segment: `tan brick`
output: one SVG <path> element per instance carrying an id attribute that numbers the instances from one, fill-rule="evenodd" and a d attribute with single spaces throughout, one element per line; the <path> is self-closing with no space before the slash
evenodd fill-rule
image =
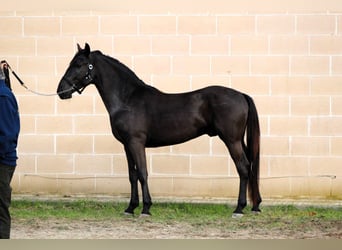
<path id="1" fill-rule="evenodd" d="M 58 17 L 25 17 L 24 20 L 24 35 L 27 36 L 59 36 L 61 33 L 60 22 L 60 18 Z"/>
<path id="2" fill-rule="evenodd" d="M 237 178 L 226 178 L 228 179 L 222 178 L 216 178 L 218 179 L 212 178 L 211 181 L 211 189 L 210 189 L 213 197 L 228 197 L 233 198 L 231 197 L 237 198 L 238 196 L 239 179 Z"/>
<path id="3" fill-rule="evenodd" d="M 36 119 L 36 132 L 40 134 L 53 134 L 68 133 L 72 133 L 73 129 L 73 125 L 71 117 L 65 116 L 38 116 Z"/>
<path id="4" fill-rule="evenodd" d="M 65 153 L 72 154 L 92 153 L 93 151 L 93 136 L 89 135 L 82 135 L 84 136 L 78 135 L 59 135 L 61 136 L 56 136 L 56 150 L 57 154 Z"/>
<path id="5" fill-rule="evenodd" d="M 138 30 L 138 20 L 137 16 L 129 16 L 120 15 L 116 16 L 101 16 L 100 19 L 100 32 L 103 34 L 127 35 L 132 34 L 137 34 Z"/>
<path id="6" fill-rule="evenodd" d="M 330 98 L 328 97 L 322 97 L 312 96 L 308 97 L 305 96 L 301 97 L 292 97 L 291 100 L 291 114 L 294 115 L 329 115 L 330 111 Z"/>
<path id="7" fill-rule="evenodd" d="M 308 119 L 305 117 L 271 117 L 270 122 L 270 134 L 273 136 L 277 135 L 278 136 L 300 136 L 298 135 L 304 136 L 308 134 Z"/>
<path id="8" fill-rule="evenodd" d="M 83 194 L 85 193 L 90 194 L 94 194 L 96 186 L 95 185 L 96 179 L 94 176 L 90 175 L 85 175 L 65 174 L 60 174 L 62 175 L 58 175 L 58 193 L 62 195 L 75 194 Z"/>
<path id="9" fill-rule="evenodd" d="M 152 80 L 153 86 L 159 89 L 164 92 L 170 93 L 174 93 L 187 92 L 191 90 L 190 85 L 190 77 L 188 76 L 162 75 L 153 75 Z"/>
<path id="10" fill-rule="evenodd" d="M 75 158 L 75 173 L 78 174 L 94 174 L 92 175 L 112 174 L 112 160 L 111 156 L 101 155 L 76 155 Z"/>
<path id="11" fill-rule="evenodd" d="M 188 55 L 190 50 L 190 41 L 189 36 L 153 36 L 152 39 L 152 54 L 155 54 L 160 55 L 158 54 L 167 55 Z"/>
<path id="12" fill-rule="evenodd" d="M 316 55 L 325 54 L 323 55 L 330 54 L 334 55 L 337 54 L 341 54 L 342 52 L 341 44 L 342 42 L 342 38 L 334 36 L 315 36 L 310 38 L 310 52 L 312 55 Z"/>
<path id="13" fill-rule="evenodd" d="M 177 196 L 186 197 L 198 197 L 209 196 L 211 192 L 210 193 L 211 186 L 211 182 L 209 178 L 201 178 L 197 179 L 185 177 L 186 178 L 176 178 L 173 180 L 173 184 L 174 192 Z"/>
<path id="14" fill-rule="evenodd" d="M 294 197 L 312 197 L 312 198 L 316 197 L 325 198 L 331 195 L 331 180 L 326 178 L 321 179 L 319 178 L 294 178 L 292 179 L 291 180 L 291 196 Z"/>
<path id="15" fill-rule="evenodd" d="M 109 135 L 95 135 L 94 138 L 94 152 L 97 154 L 124 154 L 124 149 L 122 144 L 113 137 L 115 136 Z"/>
<path id="16" fill-rule="evenodd" d="M 21 37 L 15 38 L 17 37 L 0 37 L 0 44 L 1 42 L 0 51 L 2 57 L 15 56 L 34 56 L 36 53 L 35 43 L 35 39 L 33 38 Z M 6 58 L 13 69 L 15 71 L 18 73 L 12 62 L 13 61 Z"/>
<path id="17" fill-rule="evenodd" d="M 18 17 L 5 17 L 1 15 L 0 16 L 0 25 L 1 35 L 4 36 L 20 36 L 23 34 L 22 23 L 22 18 Z"/>
<path id="18" fill-rule="evenodd" d="M 291 143 L 291 154 L 294 155 L 299 155 L 316 156 L 329 155 L 329 138 L 325 137 L 293 137 Z"/>
<path id="19" fill-rule="evenodd" d="M 331 106 L 331 111 L 332 115 L 342 115 L 342 97 L 332 97 Z"/>
<path id="20" fill-rule="evenodd" d="M 193 36 L 191 40 L 191 53 L 194 55 L 227 55 L 229 52 L 229 41 L 227 37 L 215 36 Z"/>
<path id="21" fill-rule="evenodd" d="M 239 34 L 250 34 L 255 32 L 255 17 L 253 16 L 219 16 L 218 19 L 218 33 L 222 35 Z"/>
<path id="22" fill-rule="evenodd" d="M 173 66 L 172 64 L 174 74 L 208 74 L 210 71 L 210 58 L 205 56 L 175 56 L 173 59 Z"/>
<path id="23" fill-rule="evenodd" d="M 146 55 L 150 54 L 151 50 L 151 40 L 149 37 L 141 36 L 117 36 L 119 37 L 114 37 L 114 54 L 117 55 Z"/>
<path id="24" fill-rule="evenodd" d="M 267 54 L 268 52 L 268 37 L 263 35 L 256 36 L 256 35 L 242 35 L 237 36 L 232 36 L 231 39 L 231 51 L 232 55 L 256 55 Z"/>
<path id="25" fill-rule="evenodd" d="M 167 154 L 172 153 L 172 146 L 165 146 L 161 147 L 151 148 L 146 148 L 146 153 L 148 156 L 148 157 L 158 154 Z"/>
<path id="26" fill-rule="evenodd" d="M 205 34 L 216 34 L 216 17 L 212 16 L 179 16 L 178 19 L 178 33 L 181 34 L 204 35 Z"/>
<path id="27" fill-rule="evenodd" d="M 273 177 L 298 176 L 307 176 L 309 173 L 309 161 L 307 157 L 274 157 L 270 159 L 270 176 Z"/>
<path id="28" fill-rule="evenodd" d="M 191 175 L 202 175 L 209 176 L 213 175 L 224 176 L 228 176 L 228 157 L 218 157 L 210 156 L 212 157 L 204 156 L 192 156 L 191 159 Z"/>
<path id="29" fill-rule="evenodd" d="M 270 89 L 270 85 L 268 77 L 266 77 L 260 76 L 262 77 L 236 76 L 238 77 L 233 76 L 231 80 L 232 82 L 231 87 L 238 90 L 242 92 L 248 93 L 250 95 L 265 95 L 269 94 Z"/>
<path id="30" fill-rule="evenodd" d="M 292 96 L 297 95 L 308 95 L 310 92 L 310 79 L 307 77 L 297 77 L 279 76 L 275 76 L 271 78 L 271 91 L 272 95 L 290 95 Z"/>
<path id="31" fill-rule="evenodd" d="M 68 155 L 69 156 L 63 155 L 42 155 L 37 157 L 37 173 L 40 174 L 46 174 L 46 173 L 50 174 L 73 173 L 74 171 L 74 161 L 72 156 Z"/>
<path id="32" fill-rule="evenodd" d="M 157 35 L 164 34 L 176 34 L 176 27 L 177 29 L 176 20 L 176 16 L 140 16 L 139 19 L 139 30 L 140 34 L 150 34 L 148 35 L 155 34 L 159 34 Z"/>
<path id="33" fill-rule="evenodd" d="M 108 113 L 104 104 L 101 97 L 98 95 L 95 96 L 94 107 L 93 106 L 94 110 L 94 113 L 99 114 L 97 115 L 103 114 L 107 114 L 108 116 Z"/>
<path id="34" fill-rule="evenodd" d="M 260 193 L 262 194 L 263 198 L 283 198 L 291 196 L 291 188 L 290 179 L 286 178 L 269 178 L 267 179 L 261 179 L 260 182 Z"/>
<path id="35" fill-rule="evenodd" d="M 297 33 L 302 34 L 333 34 L 335 31 L 335 18 L 334 16 L 326 15 L 300 15 L 298 16 L 297 17 Z"/>
<path id="36" fill-rule="evenodd" d="M 113 158 L 113 174 L 119 176 L 127 176 L 128 178 L 128 166 L 127 159 L 125 155 L 115 155 Z"/>
<path id="37" fill-rule="evenodd" d="M 306 74 L 317 75 L 328 74 L 330 69 L 329 68 L 329 57 L 327 56 L 293 56 L 291 60 L 291 69 L 290 69 L 292 74 Z"/>
<path id="38" fill-rule="evenodd" d="M 311 83 L 311 94 L 316 95 L 329 95 L 333 96 L 342 94 L 342 87 L 341 80 L 342 82 L 342 77 L 336 77 L 316 77 L 312 78 Z"/>
<path id="39" fill-rule="evenodd" d="M 120 196 L 124 196 L 128 197 L 130 193 L 130 185 L 127 177 L 120 177 L 108 176 L 108 178 L 96 178 L 95 181 L 96 188 L 95 191 L 96 194 L 106 194 Z"/>
<path id="40" fill-rule="evenodd" d="M 55 71 L 55 62 L 54 58 L 45 56 L 40 56 L 38 57 L 20 57 L 18 66 L 19 65 L 17 73 L 20 73 L 21 78 L 25 81 L 25 78 L 22 76 L 26 74 L 29 75 L 35 74 L 36 75 L 40 74 L 41 75 L 49 75 L 54 73 Z"/>
<path id="41" fill-rule="evenodd" d="M 270 52 L 271 54 L 298 55 L 308 55 L 309 53 L 309 38 L 306 36 L 290 36 L 286 35 L 284 36 L 272 36 L 270 39 Z"/>
<path id="42" fill-rule="evenodd" d="M 38 75 L 34 78 L 36 78 L 36 91 L 43 94 L 55 94 L 57 89 L 58 83 L 60 80 L 60 76 L 50 75 Z M 33 87 L 34 87 L 33 82 L 28 80 L 27 82 L 27 86 L 28 84 L 30 88 Z M 25 94 L 27 94 L 28 93 L 26 89 L 22 88 L 26 91 Z M 54 97 L 50 97 L 51 99 Z"/>
<path id="43" fill-rule="evenodd" d="M 172 146 L 172 153 L 177 154 L 209 154 L 210 152 L 210 146 L 209 142 L 210 138 L 207 136 L 205 135 L 198 138 L 192 140 L 185 143 L 180 144 Z"/>
<path id="44" fill-rule="evenodd" d="M 109 118 L 107 115 L 92 115 L 90 116 L 75 116 L 73 120 L 74 120 L 74 132 L 77 134 L 106 134 L 111 135 L 111 130 Z"/>
<path id="45" fill-rule="evenodd" d="M 29 3 L 15 7 L 10 11 L 0 10 L 1 47 L 0 52 L 29 86 L 35 90 L 48 93 L 56 91 L 57 85 L 77 49 L 75 44 L 88 42 L 93 50 L 100 50 L 105 54 L 114 55 L 138 73 L 139 77 L 166 92 L 183 92 L 211 85 L 227 86 L 250 94 L 255 100 L 258 110 L 262 134 L 261 141 L 261 189 L 263 197 L 342 197 L 342 181 L 338 177 L 341 152 L 341 86 L 342 62 L 339 36 L 342 32 L 341 5 L 336 1 L 312 3 L 308 0 L 288 0 L 281 4 L 253 2 L 247 5 L 241 2 L 230 4 L 224 1 L 201 1 L 195 4 L 178 0 L 167 0 L 157 4 L 149 5 L 139 0 L 130 0 L 119 5 L 112 3 L 105 6 L 87 5 L 87 10 L 73 11 L 72 5 L 76 4 L 62 0 L 54 10 L 38 10 L 36 4 Z M 54 193 L 65 194 L 108 194 L 129 196 L 130 190 L 125 154 L 122 146 L 111 134 L 107 112 L 94 86 L 88 87 L 81 96 L 75 94 L 72 100 L 62 101 L 57 97 L 50 98 L 39 97 L 29 93 L 13 78 L 12 86 L 20 107 L 22 127 L 19 142 L 19 161 L 13 184 L 16 192 L 39 194 Z M 212 138 L 205 137 L 180 145 L 146 150 L 152 195 L 200 197 L 236 197 L 238 192 L 238 174 L 223 142 L 218 137 Z M 336 172 L 337 179 L 314 176 Z M 58 10 L 58 6 L 66 5 L 68 10 Z M 221 160 L 226 167 L 222 175 Z M 37 9 L 21 11 L 24 7 Z M 74 167 L 75 161 L 77 165 L 77 176 Z"/>
<path id="46" fill-rule="evenodd" d="M 341 156 L 342 154 L 342 137 L 332 137 L 331 140 L 331 154 L 337 156 Z"/>
<path id="47" fill-rule="evenodd" d="M 56 102 L 57 106 L 57 113 L 60 114 L 93 114 L 93 108 L 94 110 L 93 103 L 93 99 L 95 99 L 91 96 L 89 96 L 82 94 L 84 95 L 78 96 L 78 95 L 71 99 L 67 100 L 59 100 Z"/>
<path id="48" fill-rule="evenodd" d="M 54 137 L 51 135 L 26 135 L 22 134 L 19 136 L 18 151 L 18 152 L 23 153 L 54 153 Z"/>
<path id="49" fill-rule="evenodd" d="M 17 166 L 15 172 L 16 173 L 22 174 L 23 173 L 36 173 L 36 157 L 32 155 L 22 155 L 21 152 L 18 152 L 19 155 L 18 156 Z"/>
<path id="50" fill-rule="evenodd" d="M 35 120 L 36 120 L 34 115 L 24 115 L 20 114 L 20 133 L 23 134 L 32 134 L 36 132 L 36 124 Z M 21 113 L 21 110 L 20 111 Z"/>
<path id="51" fill-rule="evenodd" d="M 283 137 L 277 136 L 279 137 L 262 137 L 261 140 L 261 144 L 260 146 L 262 155 L 289 155 L 290 151 L 290 146 L 288 137 Z"/>
<path id="52" fill-rule="evenodd" d="M 113 53 L 113 38 L 110 36 L 96 36 L 88 35 L 90 36 L 84 35 L 78 35 L 80 36 L 75 36 L 74 40 L 77 42 L 73 44 L 75 47 L 76 43 L 80 44 L 83 48 L 85 43 L 89 44 L 92 51 L 97 50 L 101 51 L 103 54 L 108 55 L 112 55 Z M 72 53 L 68 54 L 72 56 Z"/>
<path id="53" fill-rule="evenodd" d="M 10 76 L 11 81 L 11 85 L 13 93 L 16 95 L 17 99 L 20 99 L 20 96 L 23 95 L 27 95 L 28 93 L 27 89 L 22 86 L 14 77 Z M 27 82 L 27 86 L 32 87 L 30 86 L 35 87 L 37 77 L 32 75 L 33 76 L 25 76 L 25 82 Z M 17 72 L 16 67 L 15 69 L 13 65 L 17 65 L 17 63 L 10 58 L 6 58 L 7 62 L 11 65 L 12 65 L 12 68 L 15 72 Z"/>
<path id="54" fill-rule="evenodd" d="M 57 193 L 58 187 L 58 182 L 55 174 L 51 174 L 42 176 L 28 175 L 22 174 L 24 175 L 20 175 L 20 184 L 19 191 L 20 193 L 33 194 L 53 194 Z"/>
<path id="55" fill-rule="evenodd" d="M 195 75 L 191 76 L 191 89 L 194 90 L 195 90 L 209 86 L 217 85 L 226 87 L 230 86 L 230 78 L 231 78 L 228 72 L 226 72 L 225 75 Z"/>
<path id="56" fill-rule="evenodd" d="M 61 25 L 61 29 L 62 35 L 97 35 L 99 32 L 99 18 L 96 16 L 65 16 L 63 17 L 62 18 Z"/>
<path id="57" fill-rule="evenodd" d="M 257 106 L 259 115 L 288 115 L 289 113 L 289 99 L 288 97 L 276 96 L 255 96 L 254 99 L 256 106 Z"/>
<path id="58" fill-rule="evenodd" d="M 40 56 L 56 56 L 54 55 L 63 56 L 68 56 L 72 54 L 73 54 L 74 42 L 73 38 L 69 38 L 63 37 L 64 38 L 48 37 L 37 38 L 37 55 Z"/>
<path id="59" fill-rule="evenodd" d="M 190 157 L 188 156 L 165 155 L 164 155 L 154 155 L 152 158 L 152 174 L 159 175 L 159 174 L 178 175 L 182 174 L 183 175 L 188 175 L 190 172 Z"/>
<path id="60" fill-rule="evenodd" d="M 217 136 L 210 139 L 212 140 L 211 147 L 212 153 L 214 156 L 219 155 L 228 155 L 229 153 L 227 148 L 223 141 L 218 137 Z"/>
<path id="61" fill-rule="evenodd" d="M 171 61 L 170 57 L 164 56 L 152 56 L 154 57 L 148 56 L 138 56 L 134 58 L 134 66 L 135 64 L 134 71 L 135 69 L 137 75 L 146 74 L 153 74 L 157 75 L 164 74 L 169 74 L 171 71 Z"/>
<path id="62" fill-rule="evenodd" d="M 338 176 L 341 169 L 341 157 L 332 157 L 328 156 L 330 157 L 315 157 L 310 159 L 310 175 L 314 176 L 325 175 Z"/>
<path id="63" fill-rule="evenodd" d="M 338 136 L 342 135 L 342 128 L 341 123 L 342 125 L 342 117 L 313 117 L 315 118 L 311 118 L 311 125 L 310 134 L 314 136 Z"/>
<path id="64" fill-rule="evenodd" d="M 342 74 L 342 57 L 338 56 L 333 56 L 332 59 L 332 63 L 331 68 L 332 74 Z"/>
<path id="65" fill-rule="evenodd" d="M 285 56 L 254 56 L 252 57 L 251 58 L 251 70 L 252 74 L 269 74 L 273 75 L 282 74 L 288 74 L 289 72 L 289 58 Z"/>
<path id="66" fill-rule="evenodd" d="M 291 15 L 279 15 L 277 16 L 258 16 L 257 19 L 257 32 L 263 34 L 293 34 L 295 30 L 295 17 Z"/>
<path id="67" fill-rule="evenodd" d="M 257 108 L 259 116 L 259 123 L 261 134 L 261 136 L 268 135 L 270 135 L 269 121 L 269 117 L 267 116 L 260 116 L 259 109 L 257 105 Z"/>
<path id="68" fill-rule="evenodd" d="M 150 178 L 149 179 L 149 185 L 150 191 L 153 196 L 153 197 L 164 196 L 162 197 L 169 196 L 175 196 L 175 194 L 173 191 L 173 180 L 172 178 L 156 177 L 152 177 Z"/>
<path id="69" fill-rule="evenodd" d="M 335 178 L 337 179 L 331 180 L 332 184 L 331 187 L 331 191 L 330 195 L 336 198 L 341 199 L 342 195 L 342 178 L 340 177 Z"/>
<path id="70" fill-rule="evenodd" d="M 213 56 L 212 59 L 211 66 L 211 70 L 213 74 L 223 74 L 228 76 L 230 74 L 234 75 L 237 74 L 248 74 L 249 72 L 249 57 L 245 56 Z"/>
<path id="71" fill-rule="evenodd" d="M 40 97 L 37 100 L 37 96 L 22 96 L 18 97 L 19 108 L 19 112 L 22 114 L 50 114 L 54 112 L 55 105 L 54 100 L 53 98 L 49 97 Z M 44 105 L 41 104 L 44 103 Z"/>

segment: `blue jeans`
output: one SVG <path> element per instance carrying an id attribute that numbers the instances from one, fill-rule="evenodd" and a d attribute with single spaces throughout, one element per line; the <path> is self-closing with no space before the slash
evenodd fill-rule
<path id="1" fill-rule="evenodd" d="M 0 239 L 10 239 L 11 218 L 10 214 L 9 209 L 11 202 L 11 197 L 12 189 L 10 185 L 15 169 L 16 168 L 12 166 L 8 166 L 1 164 L 0 165 Z"/>

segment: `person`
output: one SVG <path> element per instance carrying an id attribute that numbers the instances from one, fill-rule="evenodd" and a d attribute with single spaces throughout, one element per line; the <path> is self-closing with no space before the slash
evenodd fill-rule
<path id="1" fill-rule="evenodd" d="M 12 189 L 10 185 L 17 163 L 17 145 L 20 128 L 20 121 L 17 102 L 15 97 L 10 88 L 10 82 L 8 72 L 8 66 L 5 61 L 1 61 L 0 74 L 0 239 L 10 239 L 11 218 L 9 210 L 11 202 L 11 197 Z"/>

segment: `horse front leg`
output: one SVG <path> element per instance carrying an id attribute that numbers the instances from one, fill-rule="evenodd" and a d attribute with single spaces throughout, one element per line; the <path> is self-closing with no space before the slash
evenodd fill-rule
<path id="1" fill-rule="evenodd" d="M 132 155 L 132 157 L 135 163 L 137 174 L 138 179 L 141 185 L 142 190 L 143 202 L 143 206 L 142 215 L 151 215 L 149 210 L 152 204 L 151 196 L 150 196 L 148 184 L 148 176 L 146 160 L 145 148 L 143 143 L 137 142 L 131 142 L 129 146 L 129 149 Z"/>
<path id="2" fill-rule="evenodd" d="M 135 208 L 139 206 L 139 202 L 138 185 L 138 172 L 136 168 L 135 163 L 131 154 L 128 148 L 126 146 L 125 149 L 127 159 L 129 175 L 129 179 L 131 187 L 131 195 L 130 202 L 128 207 L 125 211 L 125 214 L 133 215 L 134 213 Z"/>

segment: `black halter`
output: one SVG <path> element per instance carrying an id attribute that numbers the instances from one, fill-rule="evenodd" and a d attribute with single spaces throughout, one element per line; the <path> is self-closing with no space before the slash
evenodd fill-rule
<path id="1" fill-rule="evenodd" d="M 91 75 L 91 71 L 93 70 L 93 66 L 90 62 L 88 65 L 88 71 L 85 77 L 86 83 L 82 86 L 80 86 L 80 87 L 73 83 L 68 79 L 64 77 L 62 78 L 71 85 L 71 88 L 79 94 L 81 94 L 88 85 L 93 82 L 93 77 Z"/>

